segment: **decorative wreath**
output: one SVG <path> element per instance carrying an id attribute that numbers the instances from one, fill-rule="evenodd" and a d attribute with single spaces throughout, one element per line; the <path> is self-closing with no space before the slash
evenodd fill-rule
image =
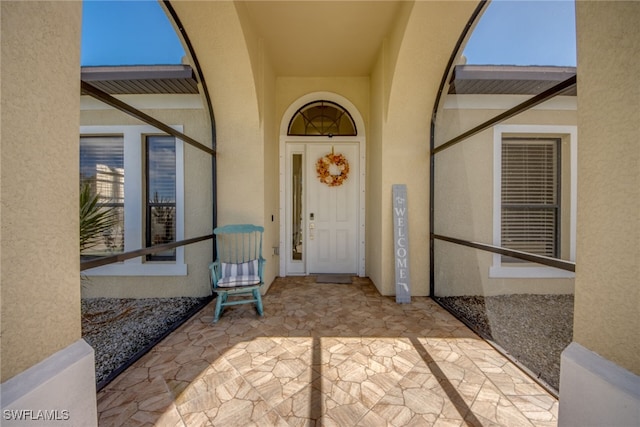
<path id="1" fill-rule="evenodd" d="M 341 186 L 348 177 L 349 171 L 349 164 L 346 158 L 341 154 L 334 154 L 332 149 L 332 152 L 318 159 L 316 163 L 316 168 L 319 180 L 323 183 L 331 187 Z M 336 175 L 331 173 L 330 168 L 332 164 L 335 165 L 340 173 Z"/>

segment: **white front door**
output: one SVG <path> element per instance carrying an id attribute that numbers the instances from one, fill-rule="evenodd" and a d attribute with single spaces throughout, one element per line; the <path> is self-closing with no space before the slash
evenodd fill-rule
<path id="1" fill-rule="evenodd" d="M 358 265 L 359 181 L 359 147 L 357 143 L 321 143 L 316 142 L 306 144 L 305 159 L 306 208 L 305 213 L 307 252 L 306 270 L 308 274 L 327 273 L 358 274 Z M 326 182 L 322 182 L 318 176 L 317 161 L 332 152 L 336 155 L 342 155 L 348 164 L 348 175 L 341 171 L 336 164 L 328 164 L 327 169 L 331 175 L 346 177 L 339 186 L 331 186 Z"/>
<path id="2" fill-rule="evenodd" d="M 366 144 L 365 125 L 361 114 L 353 103 L 341 95 L 330 92 L 313 92 L 303 96 L 290 105 L 282 117 L 280 128 L 280 242 L 279 246 L 273 250 L 280 255 L 280 275 L 284 276 L 333 273 L 365 276 L 365 202 Z M 337 155 L 343 155 L 349 165 L 349 173 L 339 185 L 332 186 L 318 178 L 317 161 L 331 152 Z M 331 167 L 330 174 L 344 177 L 335 167 Z"/>

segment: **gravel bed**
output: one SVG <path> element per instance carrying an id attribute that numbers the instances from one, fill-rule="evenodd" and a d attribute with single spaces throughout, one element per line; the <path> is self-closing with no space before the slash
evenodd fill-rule
<path id="1" fill-rule="evenodd" d="M 442 297 L 435 298 L 458 316 L 464 319 L 475 327 L 480 334 L 496 343 L 544 382 L 557 392 L 559 388 L 560 358 L 561 352 L 572 342 L 574 295 L 547 295 L 515 294 L 486 297 L 478 296 Z"/>
<path id="2" fill-rule="evenodd" d="M 208 300 L 204 298 L 195 298 L 182 297 L 178 298 L 119 299 L 115 298 L 98 298 L 82 299 L 81 305 L 82 315 L 82 336 L 95 350 L 96 381 L 100 389 L 111 375 L 126 366 L 137 356 L 178 324 L 185 320 L 192 310 Z"/>

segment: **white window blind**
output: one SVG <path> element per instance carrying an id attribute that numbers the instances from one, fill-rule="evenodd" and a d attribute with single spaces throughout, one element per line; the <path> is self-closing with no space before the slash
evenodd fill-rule
<path id="1" fill-rule="evenodd" d="M 551 257 L 558 257 L 559 253 L 559 161 L 559 139 L 519 138 L 502 138 L 502 188 L 501 192 L 502 202 L 501 225 L 502 246 L 513 249 Z M 510 258 L 503 257 L 503 261 L 516 261 Z"/>

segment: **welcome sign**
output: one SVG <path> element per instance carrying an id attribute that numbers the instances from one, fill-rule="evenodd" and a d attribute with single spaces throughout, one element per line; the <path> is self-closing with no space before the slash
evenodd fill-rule
<path id="1" fill-rule="evenodd" d="M 405 184 L 395 184 L 392 186 L 393 202 L 394 236 L 395 279 L 396 299 L 396 303 L 411 303 L 409 264 L 408 214 L 407 203 L 407 190 Z"/>

